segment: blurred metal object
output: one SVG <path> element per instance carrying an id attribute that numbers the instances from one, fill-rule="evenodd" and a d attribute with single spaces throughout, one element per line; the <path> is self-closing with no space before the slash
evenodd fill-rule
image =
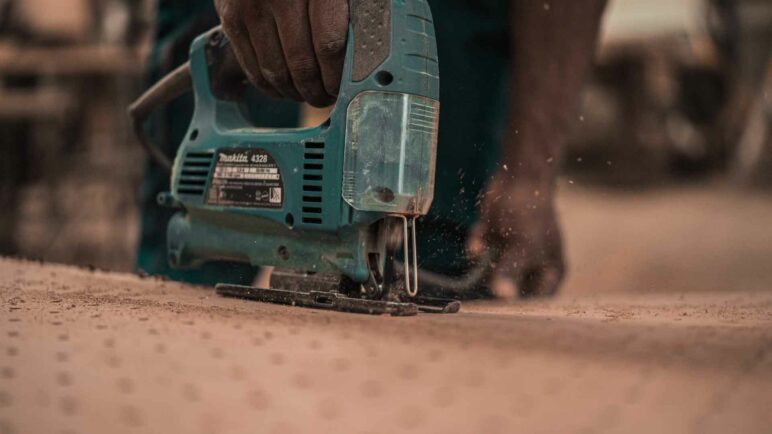
<path id="1" fill-rule="evenodd" d="M 136 76 L 142 72 L 143 62 L 141 55 L 137 50 L 123 46 L 87 45 L 56 47 L 25 46 L 0 41 L 0 74 L 62 76 L 80 77 L 88 75 Z"/>
<path id="2" fill-rule="evenodd" d="M 20 121 L 33 119 L 43 119 L 60 120 L 64 119 L 66 114 L 75 104 L 74 95 L 70 92 L 60 89 L 52 88 L 54 89 L 42 89 L 29 91 L 21 90 L 11 90 L 9 91 L 0 89 L 0 119 Z"/>
<path id="3" fill-rule="evenodd" d="M 728 172 L 733 165 L 733 160 L 753 97 L 759 93 L 759 62 L 765 68 L 772 39 L 772 3 L 764 0 L 687 0 L 677 2 L 634 0 L 611 1 L 605 24 L 605 29 L 593 76 L 586 89 L 574 133 L 567 148 L 567 164 L 573 175 L 613 185 L 645 185 Z"/>
<path id="4" fill-rule="evenodd" d="M 762 86 L 757 94 L 747 117 L 747 121 L 741 136 L 734 164 L 734 180 L 743 185 L 751 185 L 755 184 L 766 185 L 772 184 L 772 100 L 770 96 L 772 92 L 772 57 L 767 66 L 766 77 Z"/>
<path id="5" fill-rule="evenodd" d="M 23 31 L 24 37 L 49 43 L 63 43 L 67 44 L 84 42 L 89 39 L 93 20 L 89 10 L 89 0 L 10 0 L 14 3 L 12 19 L 15 23 L 16 29 Z"/>
<path id="6" fill-rule="evenodd" d="M 84 44 L 95 42 L 114 44 L 133 44 L 141 33 L 146 30 L 150 21 L 147 17 L 150 1 L 146 0 L 0 0 L 0 31 L 10 23 L 20 41 L 25 38 L 52 45 Z"/>
<path id="7" fill-rule="evenodd" d="M 4 131 L 0 138 L 0 204 L 0 253 L 127 270 L 132 266 L 137 227 L 134 192 L 140 178 L 142 157 L 127 133 L 128 123 L 121 111 L 139 87 L 143 70 L 154 0 L 0 0 L 0 128 Z"/>

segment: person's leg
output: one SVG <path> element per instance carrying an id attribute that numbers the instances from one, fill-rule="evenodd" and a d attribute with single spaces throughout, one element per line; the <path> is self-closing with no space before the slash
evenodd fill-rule
<path id="1" fill-rule="evenodd" d="M 506 134 L 502 139 L 500 167 L 489 182 L 481 202 L 481 217 L 472 244 L 493 253 L 495 259 L 492 286 L 497 295 L 510 297 L 516 294 L 527 296 L 555 294 L 565 273 L 562 248 L 562 239 L 554 204 L 554 193 L 563 147 L 572 126 L 578 123 L 577 108 L 586 73 L 589 69 L 595 50 L 596 39 L 605 0 L 592 0 L 546 3 L 541 0 L 517 0 L 512 3 L 510 31 L 511 66 L 510 71 Z"/>
<path id="2" fill-rule="evenodd" d="M 16 232 L 18 226 L 21 192 L 24 186 L 30 160 L 28 153 L 31 126 L 26 122 L 5 122 L 0 122 L 0 129 L 4 132 L 0 140 L 0 179 L 0 203 L 4 205 L 0 213 L 0 255 L 13 255 L 17 253 Z"/>
<path id="3" fill-rule="evenodd" d="M 486 234 L 482 240 L 475 236 L 473 244 L 486 244 L 498 258 L 496 271 L 510 276 L 520 284 L 522 293 L 551 293 L 556 290 L 563 271 L 560 231 L 555 219 L 552 192 L 560 161 L 560 151 L 573 118 L 585 75 L 591 61 L 604 0 L 547 4 L 537 0 L 479 0 L 472 2 L 457 0 L 436 0 L 432 2 L 438 41 L 441 82 L 441 109 L 435 201 L 428 217 L 422 220 L 420 252 L 423 268 L 449 273 L 463 269 L 469 229 L 478 218 L 478 208 L 483 210 L 478 232 Z M 503 242 L 490 243 L 493 233 L 505 236 Z M 555 268 L 555 273 L 540 272 Z"/>
<path id="4" fill-rule="evenodd" d="M 420 219 L 418 228 L 420 265 L 423 269 L 451 274 L 459 274 L 467 267 L 466 254 L 467 233 L 476 220 L 479 195 L 496 166 L 505 108 L 509 49 L 507 32 L 508 16 L 506 1 L 483 0 L 472 3 L 458 0 L 436 0 L 431 2 L 438 47 L 441 96 L 437 165 L 434 201 L 428 216 Z"/>

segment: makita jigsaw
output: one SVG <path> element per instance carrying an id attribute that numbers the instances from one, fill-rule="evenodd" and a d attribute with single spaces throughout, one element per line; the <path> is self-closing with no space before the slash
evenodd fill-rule
<path id="1" fill-rule="evenodd" d="M 412 315 L 418 312 L 458 312 L 458 301 L 420 297 L 416 245 L 416 218 L 427 213 L 433 198 L 439 108 L 439 71 L 432 15 L 426 0 L 351 0 L 349 33 L 343 76 L 338 98 L 328 120 L 317 127 L 302 129 L 257 129 L 247 120 L 241 102 L 246 82 L 219 27 L 199 36 L 192 45 L 190 61 L 151 88 L 129 109 L 141 142 L 156 160 L 170 169 L 172 192 L 160 195 L 159 203 L 180 209 L 168 224 L 168 258 L 173 267 L 193 267 L 210 260 L 244 261 L 256 266 L 274 266 L 270 289 L 218 284 L 218 294 L 281 303 L 356 312 Z M 143 123 L 151 111 L 192 88 L 195 95 L 195 111 L 187 134 L 172 165 L 144 134 Z M 394 261 L 400 250 L 405 261 Z"/>

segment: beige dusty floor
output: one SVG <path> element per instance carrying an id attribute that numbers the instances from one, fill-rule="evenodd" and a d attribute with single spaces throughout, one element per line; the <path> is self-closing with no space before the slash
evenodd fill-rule
<path id="1" fill-rule="evenodd" d="M 568 227 L 568 244 L 574 271 L 562 296 L 554 300 L 505 305 L 489 303 L 467 305 L 459 316 L 373 317 L 311 311 L 217 298 L 210 290 L 130 276 L 2 259 L 0 272 L 0 433 L 100 433 L 105 432 L 268 433 L 381 433 L 404 432 L 453 433 L 564 432 L 772 432 L 772 298 L 770 265 L 772 206 L 766 198 L 738 196 L 732 193 L 687 190 L 636 198 L 579 190 L 562 195 L 561 210 Z"/>

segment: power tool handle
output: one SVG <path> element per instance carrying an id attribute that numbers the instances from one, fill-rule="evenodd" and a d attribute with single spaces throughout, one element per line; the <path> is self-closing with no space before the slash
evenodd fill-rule
<path id="1" fill-rule="evenodd" d="M 391 52 L 391 0 L 350 0 L 349 16 L 351 34 L 347 42 L 357 41 L 352 50 L 352 60 L 351 81 L 358 82 L 364 80 L 372 74 L 374 70 L 387 59 Z M 244 91 L 248 83 L 247 77 L 241 68 L 229 41 L 221 31 L 212 34 L 206 49 L 210 87 L 214 96 L 219 99 L 227 101 L 237 101 Z M 347 79 L 342 76 L 342 82 Z"/>
<path id="2" fill-rule="evenodd" d="M 221 100 L 236 102 L 242 100 L 249 82 L 237 59 L 230 42 L 221 30 L 217 30 L 212 35 L 209 42 L 206 47 L 206 54 L 208 69 L 209 86 L 214 97 Z"/>

